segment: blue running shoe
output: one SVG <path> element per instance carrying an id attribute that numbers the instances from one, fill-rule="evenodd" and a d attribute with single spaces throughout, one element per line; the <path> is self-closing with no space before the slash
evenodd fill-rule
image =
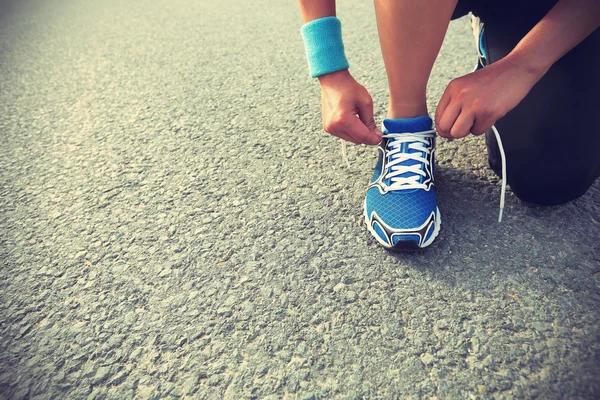
<path id="1" fill-rule="evenodd" d="M 434 166 L 435 130 L 432 130 L 432 119 L 426 116 L 414 118 L 397 120 L 387 119 L 383 121 L 384 135 L 378 149 L 379 157 L 367 191 L 365 202 L 365 221 L 370 232 L 383 247 L 393 250 L 410 250 L 423 248 L 429 246 L 438 234 L 441 222 L 434 187 Z"/>
<path id="2" fill-rule="evenodd" d="M 473 15 L 471 17 L 473 35 L 474 35 L 478 52 L 478 59 L 477 64 L 473 72 L 481 69 L 488 65 L 488 58 L 486 46 L 486 41 L 484 25 L 480 18 Z"/>

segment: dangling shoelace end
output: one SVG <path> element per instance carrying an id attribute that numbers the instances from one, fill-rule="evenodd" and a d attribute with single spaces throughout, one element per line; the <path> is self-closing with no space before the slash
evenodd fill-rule
<path id="1" fill-rule="evenodd" d="M 351 165 L 347 157 L 347 145 L 345 140 L 341 139 L 340 138 L 341 148 L 342 158 L 343 158 L 346 164 L 349 169 L 351 168 Z"/>
<path id="2" fill-rule="evenodd" d="M 503 212 L 505 203 L 506 183 L 506 158 L 501 138 L 498 131 L 495 126 L 492 126 L 492 130 L 496 138 L 500 153 L 501 157 L 502 171 L 502 183 L 500 203 L 500 209 L 498 221 L 499 223 L 502 222 Z"/>

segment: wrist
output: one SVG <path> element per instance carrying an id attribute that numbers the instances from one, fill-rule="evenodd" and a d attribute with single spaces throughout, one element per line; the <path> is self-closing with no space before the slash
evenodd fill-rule
<path id="1" fill-rule="evenodd" d="M 348 69 L 344 69 L 337 71 L 318 76 L 317 78 L 319 81 L 321 86 L 329 86 L 338 84 L 343 81 L 345 81 L 349 78 L 353 79 Z"/>
<path id="2" fill-rule="evenodd" d="M 511 68 L 516 69 L 527 78 L 535 82 L 539 81 L 548 70 L 552 64 L 538 58 L 532 54 L 521 51 L 516 51 L 514 50 L 501 60 L 498 62 L 502 62 Z"/>

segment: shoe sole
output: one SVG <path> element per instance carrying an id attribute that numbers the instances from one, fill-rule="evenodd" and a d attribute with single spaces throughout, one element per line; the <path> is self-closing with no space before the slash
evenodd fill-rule
<path id="1" fill-rule="evenodd" d="M 436 207 L 436 220 L 433 233 L 429 239 L 420 247 L 415 241 L 409 240 L 399 241 L 394 245 L 390 245 L 386 243 L 379 237 L 371 226 L 367 213 L 366 205 L 366 201 L 365 199 L 364 214 L 364 220 L 368 230 L 381 246 L 391 251 L 397 252 L 421 250 L 427 247 L 435 240 L 439 233 L 441 225 L 441 215 L 437 206 Z"/>

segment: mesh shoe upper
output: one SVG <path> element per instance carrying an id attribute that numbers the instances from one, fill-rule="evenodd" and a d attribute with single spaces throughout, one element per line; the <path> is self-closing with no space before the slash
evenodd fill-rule
<path id="1" fill-rule="evenodd" d="M 435 231 L 437 215 L 437 201 L 433 184 L 434 145 L 435 140 L 434 133 L 431 129 L 432 123 L 430 117 L 421 117 L 408 120 L 384 120 L 385 136 L 379 148 L 379 157 L 366 197 L 365 205 L 366 219 L 372 233 L 378 237 L 380 242 L 390 247 L 401 241 L 413 241 L 420 247 L 432 239 L 432 235 L 437 234 Z M 392 130 L 400 134 L 391 133 Z"/>
<path id="2" fill-rule="evenodd" d="M 387 194 L 382 195 L 377 187 L 373 187 L 368 190 L 366 199 L 367 209 L 367 215 L 371 215 L 374 210 L 377 214 L 386 224 L 395 229 L 412 229 L 422 225 L 436 208 L 436 198 L 435 191 L 416 190 L 409 193 L 388 192 Z"/>

